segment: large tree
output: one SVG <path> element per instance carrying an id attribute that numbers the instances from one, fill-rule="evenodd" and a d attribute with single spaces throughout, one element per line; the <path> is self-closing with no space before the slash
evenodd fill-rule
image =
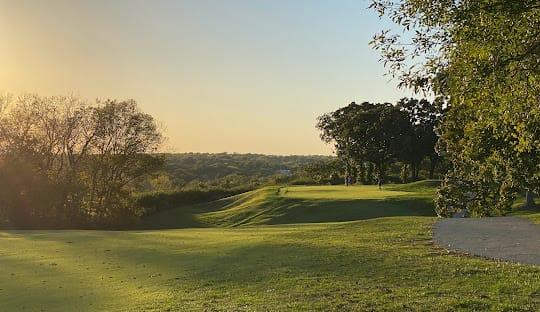
<path id="1" fill-rule="evenodd" d="M 372 5 L 382 15 L 388 16 L 406 31 L 411 29 L 412 35 L 400 36 L 387 30 L 375 36 L 373 44 L 382 52 L 382 58 L 394 75 L 400 79 L 400 85 L 431 92 L 445 102 L 449 109 L 439 130 L 440 137 L 439 148 L 451 162 L 451 168 L 444 181 L 436 201 L 438 215 L 447 216 L 464 209 L 477 216 L 506 214 L 520 189 L 540 192 L 540 182 L 538 164 L 540 160 L 540 134 L 537 130 L 540 122 L 540 5 L 537 0 L 508 1 L 504 0 L 428 0 L 383 1 L 375 0 Z"/>
<path id="2" fill-rule="evenodd" d="M 389 103 L 377 104 L 366 102 L 359 104 L 353 102 L 347 106 L 319 117 L 317 126 L 321 132 L 321 137 L 325 142 L 333 143 L 337 156 L 345 160 L 347 173 L 353 171 L 347 167 L 362 166 L 366 162 L 374 164 L 377 177 L 381 180 L 385 178 L 388 163 L 399 155 L 406 141 L 406 137 L 410 137 L 411 129 L 407 113 Z"/>

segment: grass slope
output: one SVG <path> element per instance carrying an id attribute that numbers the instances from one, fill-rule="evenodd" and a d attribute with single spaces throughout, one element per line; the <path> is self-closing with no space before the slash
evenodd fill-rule
<path id="1" fill-rule="evenodd" d="M 153 219 L 174 226 L 185 226 L 189 222 L 197 226 L 221 225 L 234 228 L 200 228 L 111 232 L 107 231 L 16 231 L 0 232 L 0 311 L 322 311 L 538 311 L 540 307 L 540 268 L 510 264 L 454 255 L 433 248 L 431 242 L 431 228 L 435 218 L 427 215 L 428 198 L 433 190 L 420 185 L 407 189 L 390 187 L 382 192 L 369 187 L 314 187 L 268 188 L 208 204 L 168 212 Z M 325 217 L 331 220 L 351 219 L 356 221 L 323 223 Z M 186 221 L 172 218 L 179 215 L 192 217 Z M 316 216 L 301 216 L 311 213 Z"/>
<path id="2" fill-rule="evenodd" d="M 392 216 L 434 216 L 432 201 L 434 189 L 432 181 L 421 181 L 404 188 L 400 186 L 387 186 L 381 191 L 375 186 L 313 186 L 267 187 L 209 203 L 185 206 L 163 212 L 147 219 L 144 226 L 154 228 L 203 227 L 223 226 L 228 227 L 251 225 L 332 222 L 343 221 L 350 221 Z"/>

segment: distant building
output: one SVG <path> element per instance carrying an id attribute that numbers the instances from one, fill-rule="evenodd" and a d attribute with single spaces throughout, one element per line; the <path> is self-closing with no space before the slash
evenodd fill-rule
<path id="1" fill-rule="evenodd" d="M 293 175 L 291 170 L 287 169 L 280 169 L 282 170 L 278 170 L 277 173 L 281 175 L 288 176 L 286 177 L 291 177 Z"/>

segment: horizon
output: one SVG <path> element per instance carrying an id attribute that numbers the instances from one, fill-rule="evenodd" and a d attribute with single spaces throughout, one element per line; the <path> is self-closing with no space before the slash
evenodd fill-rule
<path id="1" fill-rule="evenodd" d="M 24 2 L 0 1 L 0 41 L 5 47 L 0 52 L 0 65 L 4 69 L 0 74 L 0 92 L 20 93 L 36 93 L 44 96 L 73 94 L 84 99 L 106 98 L 136 100 L 142 110 L 154 116 L 164 127 L 164 134 L 168 139 L 162 151 L 176 153 L 247 153 L 271 155 L 333 155 L 332 147 L 322 142 L 315 127 L 316 117 L 353 102 L 393 102 L 412 93 L 396 89 L 396 83 L 386 76 L 384 66 L 378 62 L 379 56 L 368 44 L 374 34 L 392 26 L 367 8 L 368 2 L 342 1 L 336 4 L 319 1 L 234 1 L 222 3 L 216 1 L 190 2 L 161 1 L 157 3 L 140 1 L 94 2 L 56 0 L 46 2 Z"/>
<path id="2" fill-rule="evenodd" d="M 285 157 L 294 156 L 317 157 L 337 157 L 333 154 L 266 154 L 262 153 L 244 152 L 193 152 L 190 151 L 186 152 L 160 152 L 156 154 L 204 154 L 217 155 L 221 154 L 234 155 L 251 155 L 270 156 Z"/>

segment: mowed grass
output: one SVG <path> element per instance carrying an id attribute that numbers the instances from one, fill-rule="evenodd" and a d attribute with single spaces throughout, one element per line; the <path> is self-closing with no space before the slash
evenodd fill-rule
<path id="1" fill-rule="evenodd" d="M 395 190 L 392 188 L 379 189 L 377 185 L 368 185 L 364 186 L 356 185 L 351 186 L 335 185 L 329 186 L 296 186 L 280 188 L 280 192 L 279 195 L 288 198 L 292 198 L 316 200 L 318 199 L 327 200 L 345 200 L 368 199 L 383 199 L 396 198 L 408 195 L 410 193 L 403 191 Z"/>
<path id="2" fill-rule="evenodd" d="M 0 233 L 0 311 L 483 311 L 538 311 L 540 307 L 540 268 L 510 264 L 451 254 L 433 247 L 431 241 L 431 229 L 435 219 L 424 208 L 433 189 L 419 183 L 407 190 L 388 187 L 379 194 L 361 196 L 362 188 L 322 187 L 320 191 L 311 187 L 268 188 L 207 205 L 167 212 L 167 217 L 191 215 L 193 223 L 212 228 L 197 228 L 127 231 L 9 231 Z M 344 212 L 353 222 L 324 222 L 322 218 L 339 219 Z M 300 212 L 305 213 L 319 211 L 316 217 L 301 217 Z M 340 193 L 339 199 L 322 195 L 333 192 Z M 380 212 L 386 207 L 397 215 Z M 270 205 L 273 200 L 280 209 L 273 210 Z M 353 211 L 351 202 L 357 204 L 359 212 Z M 312 204 L 305 209 L 294 204 Z M 366 187 L 366 193 L 379 191 Z M 176 220 L 179 226 L 186 226 L 182 220 Z M 167 220 L 154 217 L 153 222 Z M 169 219 L 166 227 L 175 224 Z M 351 199 L 345 196 L 350 189 Z"/>
<path id="3" fill-rule="evenodd" d="M 144 227 L 157 228 L 206 227 L 229 227 L 280 224 L 333 222 L 361 220 L 392 216 L 434 216 L 433 203 L 434 181 L 423 181 L 405 186 L 401 185 L 389 185 L 380 190 L 375 186 L 312 186 L 268 187 L 209 203 L 185 206 L 163 212 L 146 220 Z"/>

